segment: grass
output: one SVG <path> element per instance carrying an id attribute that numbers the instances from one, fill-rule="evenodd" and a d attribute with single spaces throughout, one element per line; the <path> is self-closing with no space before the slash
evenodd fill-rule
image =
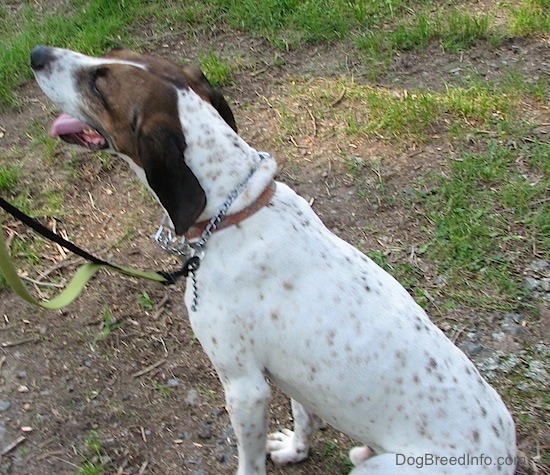
<path id="1" fill-rule="evenodd" d="M 229 24 L 237 29 L 248 31 L 255 36 L 262 36 L 281 49 L 290 49 L 302 44 L 323 41 L 329 41 L 346 37 L 350 29 L 357 28 L 362 22 L 370 22 L 369 14 L 375 10 L 381 13 L 378 2 L 368 1 L 354 1 L 350 2 L 338 0 L 329 1 L 325 0 L 267 0 L 234 2 L 230 0 L 213 1 L 226 13 Z M 402 2 L 389 0 L 388 6 Z"/>
<path id="2" fill-rule="evenodd" d="M 170 398 L 173 394 L 174 392 L 174 388 L 170 386 L 155 380 L 152 381 L 152 386 L 154 390 L 158 392 L 158 393 L 162 398 L 166 399 Z"/>
<path id="3" fill-rule="evenodd" d="M 142 12 L 140 8 L 143 2 L 136 0 L 115 1 L 103 0 L 92 1 L 80 0 L 73 0 L 67 10 L 51 13 L 43 13 L 30 3 L 24 4 L 21 10 L 13 17 L 4 6 L 0 10 L 0 38 L 4 46 L 0 52 L 0 103 L 18 105 L 14 89 L 30 78 L 29 53 L 35 44 L 50 44 L 72 48 L 91 53 L 100 53 L 105 49 L 120 43 L 120 37 L 130 25 L 138 21 Z"/>
<path id="4" fill-rule="evenodd" d="M 348 78 L 336 79 L 307 79 L 300 81 L 296 79 L 286 92 L 290 96 L 274 100 L 272 106 L 276 108 L 282 137 L 300 134 L 300 127 L 311 122 L 310 116 L 314 114 L 320 123 L 331 120 L 337 133 L 343 133 L 349 136 L 365 136 L 400 142 L 412 139 L 422 142 L 428 142 L 436 131 L 448 130 L 457 134 L 466 131 L 489 129 L 496 126 L 505 129 L 515 122 L 517 111 L 525 93 L 518 88 L 499 88 L 475 81 L 464 87 L 449 87 L 440 92 L 425 89 L 413 91 L 393 89 L 358 84 Z M 343 110 L 334 108 L 332 104 L 344 91 L 348 106 Z M 314 112 L 308 104 L 317 104 Z"/>
<path id="5" fill-rule="evenodd" d="M 550 16 L 549 12 L 550 6 L 548 0 L 525 0 L 517 4 L 509 7 L 511 12 L 511 16 L 510 29 L 513 34 L 519 36 L 526 36 L 534 34 L 547 33 L 550 31 Z"/>
<path id="6" fill-rule="evenodd" d="M 79 475 L 100 475 L 105 473 L 106 461 L 109 458 L 104 455 L 103 443 L 98 433 L 92 430 L 85 442 L 86 446 L 86 453 L 81 456 L 85 458 L 76 474 Z"/>
<path id="7" fill-rule="evenodd" d="M 430 43 L 437 42 L 442 50 L 448 52 L 461 52 L 478 43 L 487 43 L 491 46 L 496 46 L 513 37 L 550 33 L 550 17 L 547 0 L 523 0 L 505 9 L 508 15 L 504 23 L 498 19 L 502 14 L 502 8 L 494 11 L 472 11 L 465 5 L 434 8 L 434 4 L 429 4 L 424 7 L 412 8 L 398 17 L 391 24 L 376 25 L 358 32 L 356 44 L 370 56 L 366 61 L 373 69 L 371 74 L 373 78 L 385 71 L 394 56 L 404 51 L 425 49 Z"/>
<path id="8" fill-rule="evenodd" d="M 155 302 L 154 301 L 147 292 L 144 291 L 139 298 L 139 301 L 143 308 L 147 310 L 153 310 L 155 306 Z"/>
<path id="9" fill-rule="evenodd" d="M 16 191 L 19 180 L 20 172 L 20 168 L 17 166 L 9 164 L 0 166 L 0 191 L 4 194 L 12 194 Z"/>
<path id="10" fill-rule="evenodd" d="M 550 146 L 544 142 L 529 143 L 516 150 L 494 140 L 489 142 L 487 150 L 479 153 L 466 153 L 452 162 L 451 177 L 440 177 L 436 191 L 423 198 L 423 204 L 434 227 L 432 238 L 427 248 L 429 257 L 439 262 L 440 272 L 448 277 L 448 284 L 453 290 L 450 297 L 461 303 L 475 304 L 510 310 L 520 305 L 527 295 L 517 271 L 518 261 L 529 255 L 532 249 L 550 249 L 550 208 L 544 198 L 550 186 L 550 175 L 544 173 L 541 157 L 550 157 Z M 532 175 L 545 177 L 534 181 L 525 176 L 518 163 L 529 165 Z M 468 286 L 461 286 L 466 281 Z"/>
<path id="11" fill-rule="evenodd" d="M 103 322 L 102 327 L 99 333 L 95 337 L 93 341 L 95 344 L 99 341 L 105 341 L 110 337 L 112 333 L 123 326 L 125 322 L 117 322 L 113 317 L 113 313 L 110 307 L 106 307 L 103 312 L 102 317 Z"/>
<path id="12" fill-rule="evenodd" d="M 496 42 L 497 32 L 491 31 L 491 16 L 487 14 L 477 14 L 457 8 L 433 11 L 431 6 L 417 10 L 412 10 L 396 21 L 393 27 L 389 31 L 386 27 L 367 30 L 362 32 L 357 40 L 360 47 L 372 53 L 377 58 L 385 57 L 387 59 L 398 51 L 405 51 L 424 48 L 432 41 L 437 40 L 445 51 L 453 52 L 462 51 L 480 41 L 491 39 Z"/>
<path id="13" fill-rule="evenodd" d="M 230 85 L 233 81 L 232 73 L 233 69 L 232 62 L 228 60 L 223 59 L 213 51 L 206 54 L 199 54 L 199 62 L 202 70 L 210 82 L 214 87 L 218 87 Z"/>
<path id="14" fill-rule="evenodd" d="M 547 0 L 522 0 L 505 9 L 508 17 L 505 25 L 494 26 L 497 12 L 477 13 L 465 8 L 437 6 L 428 0 L 353 0 L 244 0 L 237 2 L 230 0 L 189 1 L 184 5 L 175 1 L 153 4 L 144 0 L 111 1 L 107 0 L 73 0 L 64 11 L 42 12 L 38 6 L 28 2 L 16 13 L 4 6 L 0 6 L 0 41 L 6 46 L 0 50 L 0 105 L 18 106 L 17 87 L 30 79 L 31 73 L 28 63 L 28 55 L 34 45 L 43 43 L 66 47 L 96 55 L 113 46 L 140 46 L 130 33 L 145 23 L 154 31 L 154 37 L 146 39 L 149 49 L 167 31 L 189 32 L 228 27 L 254 36 L 263 37 L 282 50 L 293 49 L 309 43 L 331 42 L 352 37 L 357 39 L 357 45 L 366 51 L 365 63 L 379 66 L 372 71 L 376 75 L 380 67 L 399 51 L 422 48 L 432 41 L 438 41 L 445 50 L 454 51 L 464 50 L 476 42 L 488 40 L 494 44 L 513 35 L 523 36 L 550 32 L 550 23 Z M 221 71 L 223 84 L 231 76 L 227 64 L 213 64 L 213 71 Z M 220 62 L 211 52 L 204 52 L 202 61 L 207 65 Z"/>
<path id="15" fill-rule="evenodd" d="M 350 472 L 355 467 L 349 458 L 347 452 L 343 451 L 341 445 L 340 441 L 328 439 L 323 441 L 323 445 L 320 448 L 320 455 L 322 456 L 327 468 L 327 473 L 332 473 L 337 474 Z"/>

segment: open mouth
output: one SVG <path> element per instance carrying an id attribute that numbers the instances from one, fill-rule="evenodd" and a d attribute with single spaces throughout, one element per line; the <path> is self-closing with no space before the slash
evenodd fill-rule
<path id="1" fill-rule="evenodd" d="M 100 150 L 108 147 L 108 141 L 103 135 L 86 123 L 66 113 L 62 113 L 53 123 L 50 132 L 50 137 L 58 137 L 68 143 L 80 145 L 92 150 Z"/>

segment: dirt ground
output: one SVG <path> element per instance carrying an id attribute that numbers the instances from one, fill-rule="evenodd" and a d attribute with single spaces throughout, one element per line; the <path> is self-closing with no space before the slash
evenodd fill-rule
<path id="1" fill-rule="evenodd" d="M 59 313 L 37 310 L 5 290 L 0 290 L 0 475 L 78 474 L 87 464 L 103 464 L 105 474 L 179 474 L 208 475 L 232 473 L 236 467 L 236 448 L 218 379 L 189 327 L 182 297 L 183 284 L 168 288 L 102 271 L 77 302 Z M 284 91 L 284 85 L 300 74 L 321 77 L 346 74 L 365 82 L 367 77 L 357 53 L 346 46 L 313 47 L 290 53 L 277 52 L 262 41 L 226 34 L 188 38 L 174 34 L 151 46 L 152 53 L 193 61 L 206 46 L 226 57 L 237 53 L 251 65 L 239 71 L 225 93 L 231 99 L 242 136 L 257 148 L 277 155 L 280 165 L 279 178 L 308 198 L 327 225 L 339 235 L 362 248 L 383 251 L 390 260 L 404 260 L 426 240 L 420 223 L 422 212 L 410 197 L 408 207 L 403 204 L 411 185 L 431 171 L 445 172 L 453 145 L 442 140 L 404 150 L 376 138 L 349 145 L 344 138 L 334 136 L 322 122 L 307 122 L 293 138 L 280 135 L 277 112 L 269 103 Z M 42 146 L 36 146 L 37 130 L 47 129 L 56 111 L 33 83 L 22 88 L 23 108 L 0 114 L 0 146 L 24 160 L 29 188 L 40 186 L 63 191 L 65 214 L 48 223 L 81 245 L 110 260 L 142 268 L 161 269 L 178 265 L 151 242 L 162 214 L 122 163 L 101 161 L 93 154 L 60 143 L 48 159 Z M 533 76 L 550 73 L 549 42 L 534 38 L 493 49 L 480 46 L 462 54 L 444 54 L 436 45 L 420 53 L 405 54 L 395 59 L 387 75 L 378 80 L 381 85 L 405 90 L 417 87 L 441 88 L 460 81 L 460 71 L 475 69 L 491 81 L 498 81 L 504 68 L 515 67 Z M 549 308 L 547 296 L 539 294 L 532 297 L 540 316 L 511 316 L 474 308 L 442 310 L 433 305 L 428 309 L 435 322 L 475 359 L 486 374 L 496 369 L 486 363 L 491 354 L 515 354 L 528 347 L 548 351 Z M 533 401 L 528 410 L 504 396 L 518 424 L 518 446 L 524 459 L 517 474 L 549 474 L 543 455 L 549 451 L 548 401 Z M 343 474 L 350 470 L 344 457 L 354 441 L 330 428 L 319 433 L 309 461 L 298 466 L 281 468 L 268 461 L 268 472 L 309 475 L 324 473 Z M 341 158 L 341 149 L 352 147 L 359 158 L 380 157 L 385 187 L 383 192 L 375 186 L 378 175 L 367 178 L 368 198 L 358 196 L 355 182 Z M 44 244 L 40 268 L 55 271 L 47 278 L 71 276 L 79 260 L 50 244 Z M 291 425 L 288 400 L 275 390 L 269 417 L 272 428 Z M 437 277 L 435 265 L 418 257 L 415 264 L 422 270 L 421 284 L 431 289 Z M 5 232 L 29 240 L 31 234 L 19 223 L 6 218 Z M 548 123 L 548 107 L 529 112 Z M 548 272 L 545 268 L 529 271 L 530 261 L 517 274 Z M 499 371 L 493 381 L 498 388 L 506 374 Z M 345 96 L 338 106 L 345 108 Z"/>

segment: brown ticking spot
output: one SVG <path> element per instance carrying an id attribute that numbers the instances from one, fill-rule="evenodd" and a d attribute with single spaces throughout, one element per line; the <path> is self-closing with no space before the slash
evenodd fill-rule
<path id="1" fill-rule="evenodd" d="M 280 318 L 277 312 L 275 311 L 274 310 L 271 314 L 271 319 L 274 321 L 280 320 L 278 319 Z"/>
<path id="2" fill-rule="evenodd" d="M 400 366 L 404 367 L 406 364 L 406 355 L 403 351 L 399 350 L 396 350 L 395 352 L 395 356 L 398 361 L 399 361 L 400 365 Z"/>
<path id="3" fill-rule="evenodd" d="M 294 289 L 294 284 L 292 282 L 284 281 L 283 284 L 283 288 L 288 291 L 289 291 Z"/>
<path id="4" fill-rule="evenodd" d="M 352 406 L 356 406 L 364 403 L 365 401 L 365 396 L 363 395 L 361 395 L 357 397 L 351 402 Z"/>
<path id="5" fill-rule="evenodd" d="M 478 431 L 477 430 L 473 430 L 472 435 L 472 439 L 473 437 L 474 442 L 478 443 L 480 439 L 480 435 Z"/>

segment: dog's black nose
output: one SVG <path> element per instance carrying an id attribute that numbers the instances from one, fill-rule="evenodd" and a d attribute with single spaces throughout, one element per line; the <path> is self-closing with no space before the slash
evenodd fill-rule
<path id="1" fill-rule="evenodd" d="M 37 71 L 43 69 L 54 57 L 52 50 L 52 48 L 45 46 L 39 45 L 32 49 L 31 55 L 31 66 L 33 70 Z"/>

